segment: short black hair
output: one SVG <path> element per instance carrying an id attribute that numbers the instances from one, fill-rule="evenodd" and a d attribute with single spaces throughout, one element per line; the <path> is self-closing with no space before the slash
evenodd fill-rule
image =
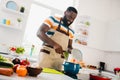
<path id="1" fill-rule="evenodd" d="M 68 7 L 66 11 L 72 11 L 76 13 L 77 14 L 78 13 L 76 8 L 75 8 L 71 6 L 69 7 Z"/>

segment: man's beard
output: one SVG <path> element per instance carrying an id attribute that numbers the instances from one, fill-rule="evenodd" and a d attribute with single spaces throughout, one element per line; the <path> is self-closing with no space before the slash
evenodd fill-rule
<path id="1" fill-rule="evenodd" d="M 64 18 L 62 20 L 64 25 L 67 26 L 71 25 L 73 23 L 68 23 L 68 21 L 65 15 Z"/>

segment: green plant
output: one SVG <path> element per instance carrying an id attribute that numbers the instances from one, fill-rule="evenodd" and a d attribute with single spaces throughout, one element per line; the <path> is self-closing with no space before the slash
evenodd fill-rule
<path id="1" fill-rule="evenodd" d="M 21 18 L 17 18 L 17 20 L 19 23 L 23 20 Z"/>

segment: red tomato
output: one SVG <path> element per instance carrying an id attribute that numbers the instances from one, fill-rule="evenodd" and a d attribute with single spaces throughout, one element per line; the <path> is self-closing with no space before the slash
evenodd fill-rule
<path id="1" fill-rule="evenodd" d="M 30 63 L 27 59 L 25 60 L 21 60 L 20 64 L 26 66 L 30 65 Z"/>

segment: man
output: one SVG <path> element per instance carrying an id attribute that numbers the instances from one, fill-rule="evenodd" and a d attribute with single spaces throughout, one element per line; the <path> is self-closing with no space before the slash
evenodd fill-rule
<path id="1" fill-rule="evenodd" d="M 68 7 L 66 11 L 64 12 L 64 16 L 62 17 L 51 16 L 45 20 L 43 24 L 40 27 L 37 33 L 37 35 L 44 43 L 40 51 L 39 56 L 39 66 L 42 67 L 52 68 L 57 70 L 61 70 L 64 59 L 63 52 L 69 50 L 69 52 L 72 48 L 72 40 L 74 31 L 69 28 L 69 27 L 73 22 L 77 15 L 77 10 L 73 7 Z"/>

